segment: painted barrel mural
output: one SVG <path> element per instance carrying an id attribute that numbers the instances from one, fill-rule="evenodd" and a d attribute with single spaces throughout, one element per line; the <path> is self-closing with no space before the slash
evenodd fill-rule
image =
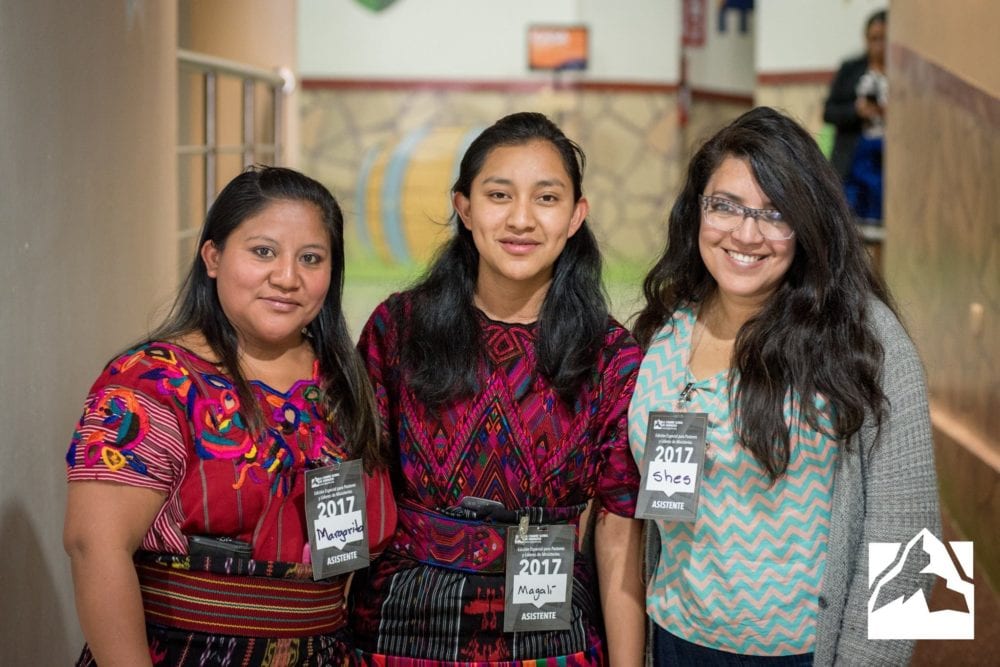
<path id="1" fill-rule="evenodd" d="M 452 232 L 448 222 L 451 211 L 450 189 L 457 175 L 461 157 L 472 140 L 482 131 L 483 127 L 424 127 L 410 132 L 396 144 L 376 147 L 367 151 L 363 158 L 356 196 L 358 211 L 356 218 L 360 240 L 383 261 L 391 263 L 425 263 Z"/>

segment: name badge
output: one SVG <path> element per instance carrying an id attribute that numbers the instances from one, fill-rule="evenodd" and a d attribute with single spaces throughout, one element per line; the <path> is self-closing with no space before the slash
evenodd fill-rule
<path id="1" fill-rule="evenodd" d="M 362 463 L 357 459 L 325 467 L 307 470 L 305 474 L 305 509 L 314 581 L 366 567 L 369 563 L 368 529 L 366 525 L 365 494 Z"/>
<path id="2" fill-rule="evenodd" d="M 506 547 L 506 589 L 504 613 L 504 632 L 569 630 L 572 619 L 572 596 L 575 532 L 573 525 L 528 525 L 526 517 L 519 526 L 507 528 Z"/>
<path id="3" fill-rule="evenodd" d="M 640 488 L 637 500 L 636 518 L 693 522 L 697 515 L 698 500 L 705 459 L 707 423 L 707 413 L 663 412 L 652 412 L 649 416 L 644 453 L 640 468 L 641 472 Z"/>

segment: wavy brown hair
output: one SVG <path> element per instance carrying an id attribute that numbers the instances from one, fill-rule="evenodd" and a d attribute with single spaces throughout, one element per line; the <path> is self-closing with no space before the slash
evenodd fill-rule
<path id="1" fill-rule="evenodd" d="M 740 116 L 703 144 L 689 164 L 685 184 L 670 212 L 666 248 L 643 282 L 645 305 L 634 321 L 633 333 L 645 349 L 659 329 L 669 325 L 677 308 L 702 305 L 717 287 L 702 260 L 698 243 L 701 212 L 698 198 L 713 173 L 728 156 L 746 160 L 762 190 L 795 229 L 795 256 L 782 282 L 760 311 L 742 326 L 735 340 L 730 381 L 737 437 L 775 480 L 786 472 L 790 454 L 789 430 L 782 409 L 790 390 L 806 423 L 822 432 L 814 399 L 821 396 L 831 405 L 832 437 L 845 441 L 860 429 L 869 412 L 880 426 L 887 406 L 880 382 L 884 350 L 868 325 L 867 301 L 875 297 L 894 310 L 893 300 L 880 277 L 873 271 L 842 190 L 839 178 L 812 138 L 798 123 L 769 107 L 758 107 Z"/>

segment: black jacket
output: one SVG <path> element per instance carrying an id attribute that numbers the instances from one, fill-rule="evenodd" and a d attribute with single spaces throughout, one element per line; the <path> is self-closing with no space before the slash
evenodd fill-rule
<path id="1" fill-rule="evenodd" d="M 862 120 L 855 110 L 856 88 L 859 81 L 868 69 L 867 55 L 844 61 L 833 80 L 824 108 L 823 120 L 837 127 L 831 161 L 843 180 L 848 175 L 853 157 L 862 129 Z"/>

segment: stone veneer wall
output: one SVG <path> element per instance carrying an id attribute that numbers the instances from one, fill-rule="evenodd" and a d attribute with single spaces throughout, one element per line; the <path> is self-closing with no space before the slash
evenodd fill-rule
<path id="1" fill-rule="evenodd" d="M 745 100 L 738 100 L 734 96 L 724 98 L 713 96 L 703 96 L 695 92 L 690 107 L 687 123 L 683 132 L 685 149 L 680 166 L 680 178 L 683 179 L 688 161 L 702 144 L 724 126 L 737 117 L 752 108 L 753 104 L 749 97 Z M 676 185 L 675 193 L 682 187 L 683 183 L 679 180 Z"/>
<path id="2" fill-rule="evenodd" d="M 683 155 L 675 92 L 668 90 L 501 90 L 437 87 L 364 87 L 350 83 L 313 82 L 304 80 L 300 107 L 301 139 L 300 167 L 329 186 L 343 204 L 348 221 L 360 210 L 356 195 L 364 156 L 375 147 L 396 145 L 410 134 L 423 128 L 467 128 L 472 133 L 510 112 L 534 109 L 546 113 L 583 147 L 588 159 L 583 189 L 591 204 L 590 222 L 609 261 L 646 264 L 661 247 L 663 225 L 677 186 Z M 442 220 L 428 220 L 428 233 L 438 233 L 432 225 Z M 447 186 L 441 193 L 442 201 L 447 202 Z"/>
<path id="3" fill-rule="evenodd" d="M 995 67 L 995 40 L 982 42 L 974 34 L 1000 22 L 1000 6 L 981 3 L 960 14 L 933 2 L 895 3 L 889 65 L 891 115 L 887 128 L 886 159 L 886 233 L 884 270 L 927 367 L 942 502 L 962 533 L 974 542 L 977 565 L 985 570 L 995 589 L 1000 588 L 1000 381 L 1000 219 L 997 213 L 998 175 L 1000 171 L 1000 78 Z"/>
<path id="4" fill-rule="evenodd" d="M 755 91 L 755 103 L 759 105 L 770 106 L 783 111 L 795 119 L 814 135 L 818 135 L 823 127 L 823 107 L 828 93 L 829 83 L 825 81 L 790 82 L 784 83 L 771 83 L 766 80 L 758 82 Z M 820 77 L 827 78 L 821 73 Z"/>

